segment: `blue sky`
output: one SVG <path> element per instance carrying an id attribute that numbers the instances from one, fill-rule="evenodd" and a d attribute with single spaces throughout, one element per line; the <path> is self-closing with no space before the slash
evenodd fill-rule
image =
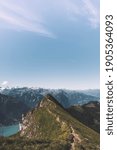
<path id="1" fill-rule="evenodd" d="M 34 0 L 36 1 L 27 0 L 23 1 L 19 0 L 5 0 L 0 2 L 0 86 L 4 87 L 9 86 L 26 86 L 33 87 L 56 88 L 79 89 L 95 88 L 99 88 L 99 68 L 100 64 L 99 55 L 100 50 L 99 39 L 99 0 L 64 0 L 60 1 L 54 0 Z"/>

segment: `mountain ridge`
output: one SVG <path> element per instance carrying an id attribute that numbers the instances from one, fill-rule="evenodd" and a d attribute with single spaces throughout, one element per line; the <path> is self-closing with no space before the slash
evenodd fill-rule
<path id="1" fill-rule="evenodd" d="M 60 103 L 66 108 L 67 108 L 75 104 L 84 104 L 90 101 L 99 101 L 99 97 L 97 97 L 90 95 L 85 94 L 79 91 L 69 90 L 64 90 L 60 89 L 56 90 L 46 89 L 41 88 L 37 89 L 25 88 L 14 88 L 10 89 L 5 89 L 1 91 L 1 93 L 6 95 L 11 96 L 15 98 L 19 101 L 23 101 L 28 107 L 33 108 L 38 104 L 45 95 L 50 94 L 54 96 L 57 100 Z"/>
<path id="2" fill-rule="evenodd" d="M 23 137 L 25 137 L 31 139 L 39 138 L 41 140 L 52 140 L 52 141 L 56 139 L 58 141 L 66 141 L 71 148 L 71 149 L 76 150 L 78 149 L 75 147 L 82 147 L 82 150 L 84 146 L 88 147 L 90 144 L 89 148 L 90 147 L 97 149 L 99 149 L 95 147 L 99 147 L 97 145 L 93 144 L 93 141 L 96 142 L 92 137 L 93 136 L 95 136 L 99 138 L 97 133 L 91 129 L 87 127 L 77 120 L 72 117 L 64 108 L 65 107 L 61 106 L 53 96 L 47 95 L 48 96 L 44 97 L 40 104 L 34 109 L 25 116 L 23 122 L 22 121 L 23 127 L 21 133 L 20 131 L 20 136 Z M 30 122 L 28 121 L 29 119 L 30 121 Z M 85 133 L 89 132 L 88 133 L 88 134 Z M 33 131 L 32 129 L 33 126 Z M 81 133 L 82 131 L 82 135 Z"/>
<path id="3" fill-rule="evenodd" d="M 8 138 L 0 138 L 0 142 L 1 146 L 0 147 L 6 149 L 10 148 L 11 149 L 18 149 L 27 150 L 31 149 L 38 150 L 86 150 L 99 150 L 99 134 L 93 130 L 86 126 L 69 114 L 66 110 L 54 97 L 49 94 L 49 95 L 45 96 L 39 104 L 25 115 L 22 119 L 22 127 L 20 132 Z"/>

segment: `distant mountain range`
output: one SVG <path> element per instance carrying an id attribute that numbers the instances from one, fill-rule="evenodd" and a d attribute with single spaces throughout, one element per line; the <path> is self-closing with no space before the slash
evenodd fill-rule
<path id="1" fill-rule="evenodd" d="M 56 90 L 52 89 L 46 89 L 40 88 L 36 89 L 24 87 L 25 88 L 13 88 L 1 89 L 0 93 L 6 95 L 11 96 L 24 103 L 29 107 L 32 108 L 34 108 L 38 103 L 45 95 L 50 94 L 54 96 L 58 101 L 60 103 L 66 108 L 77 104 L 83 104 L 87 103 L 91 101 L 99 101 L 100 97 L 100 91 L 98 90 L 84 90 L 80 91 L 70 90 L 60 89 Z"/>
<path id="2" fill-rule="evenodd" d="M 86 90 L 80 90 L 80 92 L 85 94 L 97 97 L 100 97 L 100 90 L 98 89 L 90 89 Z"/>
<path id="3" fill-rule="evenodd" d="M 10 88 L 5 89 L 1 89 L 0 93 L 0 124 L 4 125 L 8 125 L 16 123 L 20 121 L 22 116 L 22 114 L 24 114 L 36 107 L 38 104 L 44 97 L 44 96 L 48 94 L 48 93 L 54 96 L 61 105 L 65 108 L 69 108 L 72 106 L 78 105 L 78 104 L 82 105 L 87 103 L 91 101 L 99 101 L 99 97 L 97 97 L 90 95 L 85 94 L 78 91 L 66 90 L 59 89 L 57 90 L 45 89 L 41 88 L 37 89 L 28 88 L 24 87 L 25 88 L 14 88 L 8 89 Z M 95 90 L 93 92 L 91 91 L 93 94 L 97 95 L 98 92 L 99 94 L 99 91 Z M 88 91 L 84 91 L 82 92 L 86 92 Z"/>
<path id="4" fill-rule="evenodd" d="M 23 117 L 22 122 L 22 128 L 20 132 L 13 136 L 8 138 L 0 138 L 0 145 L 1 149 L 8 149 L 10 146 L 10 149 L 18 149 L 27 150 L 31 149 L 38 150 L 99 150 L 99 143 L 100 138 L 99 134 L 84 124 L 80 122 L 76 116 L 72 117 L 75 115 L 71 113 L 72 109 L 69 111 L 62 106 L 52 95 L 48 94 L 38 103 L 38 105 L 30 111 Z M 82 106 L 86 108 L 82 110 L 95 108 L 96 109 L 98 103 L 92 102 L 88 104 Z M 92 112 L 95 113 L 95 111 Z"/>

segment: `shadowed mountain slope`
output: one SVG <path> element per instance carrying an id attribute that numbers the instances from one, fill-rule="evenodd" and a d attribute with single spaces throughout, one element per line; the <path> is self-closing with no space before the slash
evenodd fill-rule
<path id="1" fill-rule="evenodd" d="M 0 124 L 3 125 L 8 125 L 13 124 L 19 122 L 20 119 L 21 121 L 22 117 L 22 113 L 26 114 L 24 113 L 28 112 L 29 108 L 22 102 L 20 101 L 16 101 L 18 100 L 10 96 L 5 96 L 7 95 L 0 94 Z"/>
<path id="2" fill-rule="evenodd" d="M 87 126 L 93 129 L 99 133 L 100 131 L 100 103 L 95 101 L 96 102 L 92 101 L 88 103 L 81 106 L 82 105 L 79 105 L 73 106 L 67 109 L 70 114 L 78 120 Z"/>

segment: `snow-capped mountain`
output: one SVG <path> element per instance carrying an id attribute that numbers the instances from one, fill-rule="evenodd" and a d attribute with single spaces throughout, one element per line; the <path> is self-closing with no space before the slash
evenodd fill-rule
<path id="1" fill-rule="evenodd" d="M 2 89 L 0 92 L 2 94 L 14 97 L 15 98 L 20 101 L 22 101 L 28 106 L 32 108 L 36 106 L 39 101 L 41 101 L 41 100 L 45 95 L 50 94 L 54 96 L 64 107 L 69 107 L 78 104 L 84 104 L 90 101 L 99 101 L 99 94 L 96 96 L 93 95 L 97 95 L 92 91 L 93 94 L 87 94 L 90 92 L 84 91 L 67 90 L 65 89 L 50 89 L 36 88 L 32 88 L 24 87 L 22 88 L 10 88 Z"/>

